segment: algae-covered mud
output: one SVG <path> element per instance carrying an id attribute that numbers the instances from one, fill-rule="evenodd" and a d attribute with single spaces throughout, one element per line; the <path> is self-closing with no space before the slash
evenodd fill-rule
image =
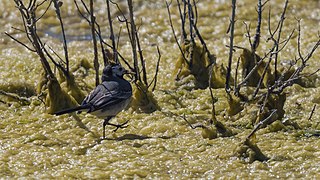
<path id="1" fill-rule="evenodd" d="M 134 1 L 134 12 L 148 72 L 149 82 L 154 77 L 158 56 L 156 45 L 160 47 L 161 57 L 156 88 L 153 92 L 153 97 L 157 104 L 152 113 L 142 113 L 139 109 L 131 107 L 117 115 L 111 122 L 122 123 L 129 120 L 128 127 L 114 132 L 112 127 L 107 127 L 105 139 L 101 140 L 103 120 L 86 113 L 57 116 L 49 114 L 45 97 L 47 93 L 46 86 L 38 86 L 44 82 L 43 70 L 38 56 L 17 43 L 4 34 L 5 31 L 26 44 L 27 39 L 19 29 L 23 29 L 19 11 L 15 8 L 14 1 L 0 1 L 0 131 L 0 177 L 5 179 L 18 178 L 54 179 L 61 178 L 94 179 L 124 178 L 173 179 L 205 178 L 210 179 L 268 179 L 272 178 L 287 179 L 320 179 L 320 173 L 320 104 L 320 86 L 319 73 L 306 77 L 302 82 L 286 88 L 284 92 L 286 96 L 283 107 L 284 113 L 282 118 L 256 132 L 252 140 L 268 159 L 264 161 L 252 158 L 254 152 L 246 152 L 246 156 L 238 156 L 242 144 L 253 128 L 257 114 L 255 107 L 230 108 L 224 87 L 213 89 L 213 95 L 216 99 L 215 108 L 216 118 L 226 126 L 232 133 L 225 137 L 210 123 L 212 107 L 210 91 L 206 88 L 195 88 L 194 79 L 188 76 L 177 81 L 177 63 L 181 55 L 172 33 L 165 1 Z M 78 13 L 72 0 L 63 1 L 61 10 L 68 42 L 70 65 L 70 70 L 84 95 L 88 94 L 95 86 L 95 73 L 93 67 L 93 51 L 89 25 Z M 288 37 L 294 28 L 296 30 L 287 48 L 279 54 L 282 63 L 287 63 L 299 56 L 297 49 L 297 19 L 301 19 L 301 49 L 304 57 L 319 38 L 320 24 L 320 2 L 316 0 L 290 0 L 288 6 L 283 31 L 283 37 Z M 227 64 L 229 39 L 228 30 L 231 11 L 231 0 L 201 0 L 197 2 L 198 27 L 211 53 L 215 55 L 217 63 L 222 67 Z M 256 25 L 256 0 L 243 0 L 237 2 L 234 44 L 241 47 L 250 48 L 244 23 L 251 24 L 252 35 Z M 46 44 L 54 49 L 55 53 L 63 57 L 63 50 L 60 27 L 53 8 L 49 8 L 48 12 L 38 23 L 38 33 Z M 256 53 L 262 57 L 268 50 L 270 41 L 266 43 L 268 36 L 268 12 L 270 7 L 272 16 L 270 22 L 273 26 L 280 18 L 285 0 L 270 0 L 264 7 L 260 45 Z M 118 50 L 130 63 L 132 57 L 125 24 L 118 22 L 116 16 L 121 15 L 113 4 L 111 11 L 117 36 L 121 27 Z M 110 34 L 105 1 L 96 1 L 95 12 L 106 40 Z M 319 67 L 320 52 L 318 48 L 313 55 L 302 73 L 315 72 Z M 180 37 L 180 18 L 175 0 L 170 6 L 172 21 L 178 37 Z M 115 1 L 127 16 L 127 1 Z M 235 49 L 232 67 L 236 67 L 236 59 L 241 56 L 242 50 Z M 207 127 L 192 129 L 187 122 L 193 125 L 201 124 Z M 52 68 L 53 72 L 60 78 L 58 69 Z M 64 81 L 60 88 L 67 89 L 67 85 Z M 101 72 L 103 62 L 99 53 Z M 44 8 L 39 10 L 39 14 L 45 12 Z M 231 115 L 234 110 L 239 111 Z"/>

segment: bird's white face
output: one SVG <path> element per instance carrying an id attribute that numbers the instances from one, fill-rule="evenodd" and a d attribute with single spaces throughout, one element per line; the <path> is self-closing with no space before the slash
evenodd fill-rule
<path id="1" fill-rule="evenodd" d="M 120 65 L 116 65 L 112 67 L 112 75 L 115 76 L 119 77 L 123 77 L 123 75 L 127 73 L 127 70 L 125 69 Z"/>

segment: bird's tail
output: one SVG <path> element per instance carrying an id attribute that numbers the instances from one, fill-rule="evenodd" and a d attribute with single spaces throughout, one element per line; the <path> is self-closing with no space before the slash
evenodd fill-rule
<path id="1" fill-rule="evenodd" d="M 78 106 L 73 108 L 72 108 L 56 112 L 56 113 L 53 114 L 58 115 L 62 115 L 68 113 L 70 113 L 81 110 L 89 108 L 86 106 Z"/>

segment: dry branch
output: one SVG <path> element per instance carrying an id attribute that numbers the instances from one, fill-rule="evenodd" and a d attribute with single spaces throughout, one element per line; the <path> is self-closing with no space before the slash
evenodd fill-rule
<path id="1" fill-rule="evenodd" d="M 232 0 L 232 13 L 230 21 L 230 40 L 228 62 L 226 78 L 225 89 L 227 93 L 230 93 L 231 89 L 230 88 L 230 83 L 231 71 L 231 67 L 233 55 L 233 46 L 234 34 L 235 18 L 236 4 L 236 0 Z"/>

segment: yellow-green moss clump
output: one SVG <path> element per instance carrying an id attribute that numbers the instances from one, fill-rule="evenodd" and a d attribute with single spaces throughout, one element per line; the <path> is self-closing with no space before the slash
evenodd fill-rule
<path id="1" fill-rule="evenodd" d="M 85 72 L 84 73 L 86 76 L 88 73 L 89 69 L 92 69 L 93 67 L 88 60 L 89 59 L 83 58 L 82 58 L 79 63 L 77 63 L 71 67 L 70 71 L 73 72 L 79 71 L 78 70 L 83 68 Z"/>
<path id="2" fill-rule="evenodd" d="M 261 57 L 256 54 L 255 55 L 254 57 L 253 53 L 249 50 L 244 48 L 242 53 L 240 56 L 241 63 L 241 67 L 243 71 L 243 78 L 245 78 L 255 66 L 257 63 L 261 61 Z M 267 64 L 266 60 L 264 60 L 264 61 L 260 63 L 256 69 L 248 79 L 246 83 L 248 86 L 252 86 L 256 87 L 263 74 L 265 68 Z M 318 76 L 314 74 L 310 76 L 301 77 L 295 80 L 295 82 L 303 87 L 316 87 L 317 81 Z M 275 73 L 271 72 L 274 71 L 273 66 L 269 66 L 267 69 L 261 85 L 262 88 L 265 88 L 274 84 L 275 78 Z M 294 68 L 287 68 L 291 66 L 288 63 L 287 67 L 283 66 L 279 66 L 277 70 L 277 74 L 279 78 L 281 76 L 283 77 L 283 81 L 287 80 L 294 74 L 296 69 Z"/>
<path id="3" fill-rule="evenodd" d="M 69 73 L 67 77 L 60 71 L 59 72 L 61 81 L 61 87 L 71 96 L 80 104 L 82 104 L 81 103 L 85 97 L 85 96 L 84 92 L 80 89 L 78 85 L 75 81 L 75 78 L 73 74 L 71 73 Z"/>
<path id="4" fill-rule="evenodd" d="M 265 106 L 262 113 L 259 113 L 257 118 L 256 123 L 257 123 L 263 120 L 268 117 L 273 109 L 277 109 L 276 116 L 277 114 L 276 119 L 281 120 L 284 116 L 285 113 L 284 106 L 286 99 L 286 94 L 284 93 L 280 93 L 282 94 L 272 94 L 267 98 L 266 103 L 263 98 L 262 100 L 257 103 L 261 105 L 265 102 Z"/>
<path id="5" fill-rule="evenodd" d="M 209 140 L 217 138 L 217 129 L 213 126 L 204 126 L 206 127 L 202 128 L 201 134 L 204 139 L 208 138 Z"/>
<path id="6" fill-rule="evenodd" d="M 227 92 L 226 97 L 227 95 L 227 101 L 229 106 L 227 107 L 227 111 L 228 115 L 232 116 L 237 114 L 241 111 L 242 111 L 244 107 L 243 106 L 243 102 L 241 102 L 241 99 L 233 94 L 234 93 L 228 94 Z"/>
<path id="7" fill-rule="evenodd" d="M 271 158 L 269 158 L 262 153 L 262 152 L 255 142 L 248 139 L 247 138 L 244 142 L 239 145 L 235 151 L 236 156 L 240 158 L 243 158 L 250 163 L 251 163 L 257 160 L 258 161 L 266 161 Z"/>
<path id="8" fill-rule="evenodd" d="M 55 78 L 53 78 L 48 80 L 48 84 L 47 85 L 48 89 L 48 93 L 46 99 L 46 104 L 48 108 L 47 111 L 50 114 L 52 114 L 58 111 L 72 107 L 77 106 L 78 104 L 76 100 L 62 89 L 57 79 Z"/>
<path id="9" fill-rule="evenodd" d="M 243 78 L 245 78 L 254 67 L 261 59 L 261 57 L 256 54 L 254 54 L 249 50 L 244 48 L 242 53 L 240 56 L 241 67 L 243 71 Z M 259 66 L 257 68 L 252 74 L 249 79 L 248 79 L 246 84 L 249 86 L 257 86 L 258 83 L 263 74 L 266 64 L 265 62 L 261 62 Z M 274 77 L 271 72 L 270 67 L 266 70 L 266 71 L 261 87 L 266 87 L 272 85 L 274 82 Z"/>
<path id="10" fill-rule="evenodd" d="M 72 73 L 69 73 L 67 77 L 62 71 L 58 69 L 60 81 L 60 84 L 58 81 L 55 77 L 51 77 L 51 78 L 44 73 L 44 70 L 41 74 L 41 78 L 36 89 L 37 93 L 42 95 L 46 97 L 46 106 L 48 107 L 47 112 L 47 113 L 52 114 L 58 111 L 69 108 L 74 107 L 81 103 L 85 97 L 85 96 L 84 92 L 80 89 L 78 85 L 75 81 L 75 78 Z"/>
<path id="11" fill-rule="evenodd" d="M 152 92 L 150 92 L 146 86 L 147 85 L 145 85 L 139 81 L 137 81 L 137 82 L 133 88 L 133 93 L 131 105 L 130 105 L 133 110 L 139 112 L 150 113 L 160 109 L 155 98 L 154 97 Z"/>
<path id="12" fill-rule="evenodd" d="M 9 93 L 14 93 L 18 95 L 18 96 L 29 97 L 34 96 L 36 94 L 36 90 L 34 86 L 31 84 L 29 84 L 24 81 L 14 81 L 14 83 L 12 82 L 1 82 L 0 85 L 0 90 L 2 90 Z"/>
<path id="13" fill-rule="evenodd" d="M 181 53 L 176 62 L 175 67 L 174 74 L 177 81 L 182 81 L 185 83 L 191 83 L 189 81 L 194 81 L 194 88 L 199 88 L 203 89 L 209 87 L 209 67 L 211 63 L 205 50 L 202 45 L 195 43 L 192 48 L 192 44 L 188 40 L 181 46 L 185 59 Z M 226 69 L 223 65 L 213 64 L 213 73 L 211 79 L 212 88 L 220 88 L 224 87 L 225 83 Z M 186 77 L 188 79 L 187 82 L 183 81 Z M 189 76 L 193 76 L 195 78 L 190 78 Z M 191 54 L 192 50 L 192 58 L 190 58 Z"/>

